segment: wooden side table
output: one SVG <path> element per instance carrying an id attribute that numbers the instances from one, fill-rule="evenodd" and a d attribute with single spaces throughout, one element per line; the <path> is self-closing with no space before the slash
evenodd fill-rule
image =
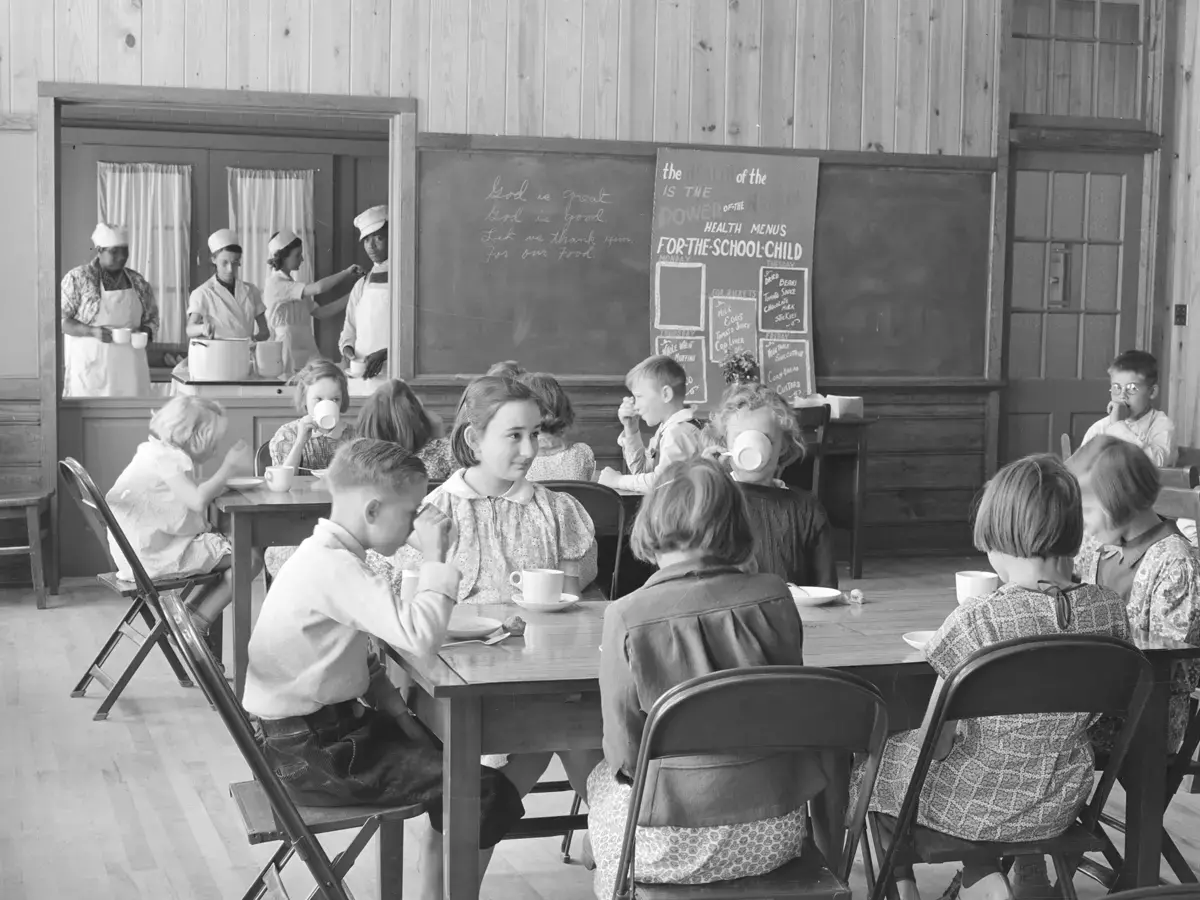
<path id="1" fill-rule="evenodd" d="M 0 547 L 0 557 L 26 555 L 30 558 L 33 585 L 36 596 L 38 609 L 45 609 L 47 593 L 57 595 L 59 586 L 56 567 L 52 565 L 47 569 L 46 562 L 53 556 L 44 552 L 51 527 L 42 525 L 43 513 L 49 518 L 52 492 L 47 491 L 11 494 L 0 494 L 0 520 L 26 519 L 26 544 Z"/>

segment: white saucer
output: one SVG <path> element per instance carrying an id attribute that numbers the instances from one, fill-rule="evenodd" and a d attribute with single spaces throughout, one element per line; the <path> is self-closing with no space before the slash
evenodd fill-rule
<path id="1" fill-rule="evenodd" d="M 447 629 L 447 637 L 451 640 L 472 640 L 484 637 L 493 633 L 502 627 L 502 622 L 492 618 L 477 616 L 464 616 L 456 621 L 453 617 Z"/>
<path id="2" fill-rule="evenodd" d="M 923 650 L 926 645 L 936 632 L 934 631 L 916 631 L 903 634 L 903 640 L 910 646 L 917 650 Z"/>
<path id="3" fill-rule="evenodd" d="M 260 486 L 264 483 L 264 478 L 255 476 L 244 476 L 231 478 L 226 482 L 226 486 L 230 488 L 242 490 L 254 488 Z"/>
<path id="4" fill-rule="evenodd" d="M 580 600 L 579 596 L 563 593 L 558 601 L 544 602 L 538 602 L 526 600 L 521 593 L 514 593 L 512 599 L 519 606 L 529 611 L 544 612 L 558 612 L 570 608 Z"/>
<path id="5" fill-rule="evenodd" d="M 842 591 L 833 588 L 801 586 L 789 584 L 788 588 L 794 601 L 798 607 L 813 607 L 826 605 L 838 602 L 842 599 Z"/>

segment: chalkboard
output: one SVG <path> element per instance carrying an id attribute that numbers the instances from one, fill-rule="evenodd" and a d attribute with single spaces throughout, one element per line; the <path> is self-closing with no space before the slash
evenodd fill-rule
<path id="1" fill-rule="evenodd" d="M 789 339 L 763 338 L 759 340 L 760 348 L 759 357 L 762 382 L 787 398 L 814 393 L 814 387 L 810 381 L 811 364 L 809 358 L 812 349 L 809 339 Z"/>
<path id="2" fill-rule="evenodd" d="M 805 268 L 785 268 L 762 266 L 760 272 L 759 331 L 804 333 L 809 333 L 808 314 L 808 300 L 809 270 Z"/>
<path id="3" fill-rule="evenodd" d="M 646 324 L 650 310 L 649 234 L 654 175 L 652 158 L 491 151 L 420 150 L 414 367 L 419 376 L 482 372 L 496 360 L 517 359 L 524 367 L 564 374 L 622 376 L 651 352 Z"/>
<path id="4" fill-rule="evenodd" d="M 690 404 L 705 404 L 709 399 L 707 376 L 705 337 L 697 336 L 671 337 L 659 336 L 655 338 L 654 354 L 672 356 L 683 368 L 687 376 L 686 402 Z"/>
<path id="5" fill-rule="evenodd" d="M 755 317 L 757 316 L 758 304 L 753 297 L 725 296 L 714 294 L 711 301 L 712 309 L 710 320 L 710 362 L 718 363 L 738 353 L 748 352 L 757 357 Z"/>

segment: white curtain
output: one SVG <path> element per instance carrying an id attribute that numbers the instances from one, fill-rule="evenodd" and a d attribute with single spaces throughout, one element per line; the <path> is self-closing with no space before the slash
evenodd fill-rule
<path id="1" fill-rule="evenodd" d="M 267 276 L 268 243 L 271 235 L 286 228 L 292 230 L 303 242 L 303 263 L 293 276 L 299 282 L 311 282 L 314 278 L 315 235 L 314 190 L 315 171 L 311 170 L 270 170 L 235 168 L 227 168 L 229 213 L 229 227 L 238 233 L 243 249 L 242 278 L 262 287 Z"/>
<path id="2" fill-rule="evenodd" d="M 188 165 L 98 163 L 98 221 L 127 226 L 130 234 L 130 254 L 128 266 L 142 275 L 152 286 L 160 311 L 160 325 L 155 341 L 176 343 L 185 341 L 186 304 L 189 290 L 190 260 L 192 166 Z"/>

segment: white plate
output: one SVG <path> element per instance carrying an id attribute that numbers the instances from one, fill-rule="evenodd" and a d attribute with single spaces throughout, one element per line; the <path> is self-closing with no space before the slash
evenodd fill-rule
<path id="1" fill-rule="evenodd" d="M 313 469 L 309 470 L 309 474 L 319 479 L 323 479 L 326 475 L 329 469 Z"/>
<path id="2" fill-rule="evenodd" d="M 903 639 L 907 644 L 917 650 L 923 650 L 926 645 L 936 632 L 934 631 L 917 631 L 904 634 Z"/>
<path id="3" fill-rule="evenodd" d="M 261 486 L 264 482 L 264 478 L 253 476 L 232 477 L 226 483 L 228 488 L 239 489 L 249 489 Z"/>
<path id="4" fill-rule="evenodd" d="M 798 607 L 812 607 L 826 605 L 840 601 L 843 597 L 841 590 L 823 587 L 798 586 L 789 584 L 788 588 L 794 601 Z"/>
<path id="5" fill-rule="evenodd" d="M 514 593 L 512 599 L 519 606 L 529 611 L 546 612 L 558 612 L 569 608 L 576 604 L 580 598 L 576 595 L 563 593 L 558 601 L 538 602 L 526 600 L 521 593 Z"/>
<path id="6" fill-rule="evenodd" d="M 481 638 L 491 634 L 502 627 L 502 622 L 493 618 L 475 616 L 469 617 L 464 616 L 460 619 L 451 621 L 446 635 L 451 640 L 471 640 Z"/>

